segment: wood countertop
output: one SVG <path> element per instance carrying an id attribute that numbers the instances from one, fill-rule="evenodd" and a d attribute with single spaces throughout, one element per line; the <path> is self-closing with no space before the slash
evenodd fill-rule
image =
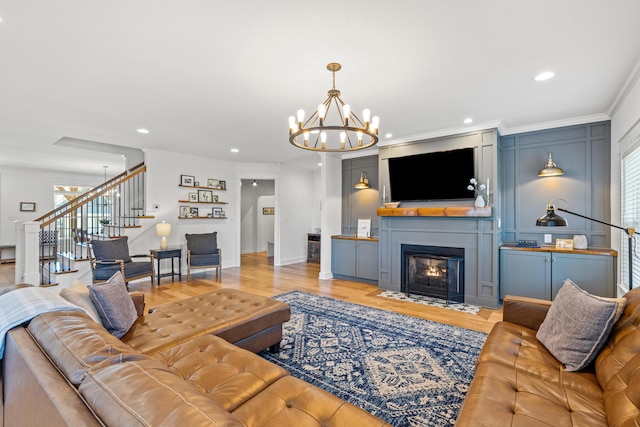
<path id="1" fill-rule="evenodd" d="M 378 242 L 379 238 L 374 237 L 366 238 L 362 238 L 356 237 L 352 235 L 335 235 L 330 237 L 332 237 L 332 239 L 347 240 L 356 240 L 365 241 Z"/>
<path id="2" fill-rule="evenodd" d="M 618 253 L 616 250 L 605 248 L 570 249 L 558 249 L 553 245 L 542 245 L 539 247 L 519 247 L 514 243 L 507 243 L 500 245 L 500 250 L 518 250 L 522 251 L 545 252 L 565 253 L 576 254 L 599 255 L 604 255 L 617 257 Z"/>

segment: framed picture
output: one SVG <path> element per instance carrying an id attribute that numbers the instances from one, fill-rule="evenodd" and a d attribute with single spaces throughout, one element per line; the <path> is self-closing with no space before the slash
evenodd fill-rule
<path id="1" fill-rule="evenodd" d="M 207 182 L 207 186 L 210 188 L 218 188 L 220 187 L 219 180 L 209 178 Z"/>
<path id="2" fill-rule="evenodd" d="M 358 219 L 358 223 L 357 236 L 359 238 L 369 238 L 370 236 L 371 223 L 371 219 Z"/>
<path id="3" fill-rule="evenodd" d="M 36 208 L 36 203 L 34 202 L 20 202 L 20 211 L 27 212 L 35 212 Z"/>
<path id="4" fill-rule="evenodd" d="M 188 193 L 188 198 L 189 202 L 198 202 L 198 193 Z"/>
<path id="5" fill-rule="evenodd" d="M 222 180 L 220 180 L 219 183 L 219 188 L 223 190 L 226 190 L 226 181 Z"/>
<path id="6" fill-rule="evenodd" d="M 218 203 L 219 201 L 219 196 L 217 195 L 213 195 L 213 201 L 214 203 Z"/>
<path id="7" fill-rule="evenodd" d="M 182 218 L 186 218 L 190 212 L 190 206 L 182 205 L 180 206 L 179 207 L 179 217 Z"/>
<path id="8" fill-rule="evenodd" d="M 221 218 L 222 216 L 222 209 L 217 207 L 213 208 L 212 209 L 213 218 Z"/>
<path id="9" fill-rule="evenodd" d="M 200 182 L 196 181 L 194 181 L 194 185 L 195 187 L 199 187 L 200 186 Z"/>
<path id="10" fill-rule="evenodd" d="M 273 207 L 263 207 L 263 215 L 274 215 L 275 213 L 275 208 Z"/>
<path id="11" fill-rule="evenodd" d="M 181 186 L 195 186 L 195 180 L 194 176 L 186 175 L 181 175 Z"/>
<path id="12" fill-rule="evenodd" d="M 209 203 L 213 202 L 213 194 L 211 190 L 198 190 L 198 202 Z"/>
<path id="13" fill-rule="evenodd" d="M 573 248 L 573 240 L 571 239 L 556 239 L 556 249 L 572 250 Z"/>
<path id="14" fill-rule="evenodd" d="M 225 211 L 221 209 L 220 213 L 220 217 L 222 218 L 226 218 L 226 213 Z"/>
<path id="15" fill-rule="evenodd" d="M 194 217 L 198 217 L 199 215 L 199 208 L 197 207 L 191 207 L 190 212 L 190 214 Z"/>

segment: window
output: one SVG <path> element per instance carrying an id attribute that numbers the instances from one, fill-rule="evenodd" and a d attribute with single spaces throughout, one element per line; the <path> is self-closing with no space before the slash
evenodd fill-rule
<path id="1" fill-rule="evenodd" d="M 640 223 L 640 146 L 637 145 L 634 149 L 624 156 L 622 160 L 621 184 L 622 210 L 622 227 L 631 227 L 636 228 Z M 625 283 L 629 286 L 628 280 L 629 274 L 629 248 L 628 235 L 623 232 L 621 239 L 621 255 L 618 259 L 622 266 L 621 273 L 621 282 Z M 638 236 L 636 235 L 632 241 L 632 248 L 631 250 L 634 255 L 632 259 L 633 282 L 637 288 L 640 283 L 640 259 L 637 255 L 637 242 Z"/>

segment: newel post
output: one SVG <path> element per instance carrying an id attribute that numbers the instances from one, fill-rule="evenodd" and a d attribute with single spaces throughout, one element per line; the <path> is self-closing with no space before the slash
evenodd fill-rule
<path id="1" fill-rule="evenodd" d="M 15 283 L 28 283 L 36 286 L 40 286 L 39 257 L 38 253 L 40 224 L 39 222 L 28 221 L 30 222 L 16 222 L 16 248 L 15 253 L 16 257 L 15 264 Z"/>

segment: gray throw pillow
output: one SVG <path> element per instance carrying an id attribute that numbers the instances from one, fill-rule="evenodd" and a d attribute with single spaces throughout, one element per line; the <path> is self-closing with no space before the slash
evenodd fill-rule
<path id="1" fill-rule="evenodd" d="M 567 279 L 558 293 L 536 335 L 537 339 L 545 346 L 554 357 L 564 364 L 566 371 L 578 371 L 584 368 L 592 362 L 606 342 L 615 323 L 621 315 L 626 304 L 626 298 L 605 298 L 592 295 L 581 289 L 571 280 Z"/>
<path id="2" fill-rule="evenodd" d="M 187 247 L 190 251 L 192 255 L 199 255 L 212 254 L 217 252 L 217 232 L 211 232 L 213 233 L 191 234 L 185 234 L 187 242 Z"/>
<path id="3" fill-rule="evenodd" d="M 125 335 L 137 319 L 137 313 L 132 299 L 127 290 L 124 280 L 120 271 L 117 271 L 107 282 L 100 284 L 96 284 L 89 287 L 90 296 L 105 328 L 113 335 L 119 338 Z"/>

